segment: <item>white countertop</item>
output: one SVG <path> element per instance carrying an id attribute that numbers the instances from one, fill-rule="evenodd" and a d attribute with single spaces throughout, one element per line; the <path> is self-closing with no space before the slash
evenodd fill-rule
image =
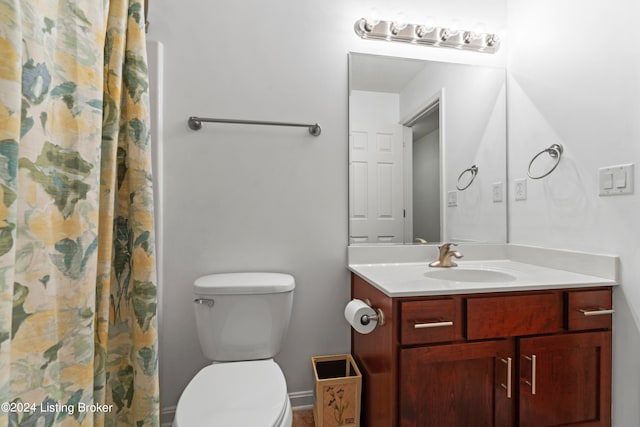
<path id="1" fill-rule="evenodd" d="M 459 265 L 450 269 L 463 270 L 483 270 L 491 272 L 483 282 L 447 280 L 428 277 L 437 270 L 449 270 L 449 269 L 429 267 L 426 262 L 356 264 L 348 265 L 351 271 L 361 277 L 387 295 L 393 297 L 442 295 L 451 294 L 520 291 L 581 287 L 612 286 L 617 284 L 616 280 L 532 264 L 506 259 L 492 259 L 486 260 L 456 261 Z M 501 276 L 502 272 L 504 279 L 492 280 L 491 275 Z M 470 271 L 469 277 L 474 275 L 474 271 Z"/>

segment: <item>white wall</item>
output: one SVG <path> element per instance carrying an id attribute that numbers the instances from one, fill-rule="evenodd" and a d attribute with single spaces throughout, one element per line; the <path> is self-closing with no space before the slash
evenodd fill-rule
<path id="1" fill-rule="evenodd" d="M 640 4 L 635 0 L 621 0 L 614 3 L 600 0 L 531 1 L 512 0 L 508 3 L 510 48 L 508 57 L 509 81 L 509 179 L 525 178 L 527 165 L 534 154 L 554 143 L 561 143 L 566 150 L 557 169 L 546 179 L 527 181 L 528 200 L 514 201 L 512 184 L 510 198 L 510 242 L 615 254 L 621 257 L 622 286 L 615 291 L 613 393 L 614 425 L 619 427 L 636 426 L 640 417 L 640 253 L 640 200 L 637 173 L 635 181 L 636 194 L 630 196 L 598 197 L 597 172 L 599 167 L 634 162 L 638 168 L 640 161 L 640 52 L 633 46 L 640 14 Z"/>
<path id="2" fill-rule="evenodd" d="M 351 123 L 375 122 L 389 124 L 398 124 L 399 118 L 399 94 L 353 90 L 349 97 L 349 115 Z"/>
<path id="3" fill-rule="evenodd" d="M 215 2 L 152 0 L 149 38 L 164 43 L 164 237 L 163 321 L 160 340 L 162 406 L 169 411 L 192 376 L 207 363 L 198 346 L 192 310 L 191 287 L 194 278 L 207 273 L 243 270 L 290 271 L 297 280 L 292 323 L 288 340 L 277 359 L 284 371 L 290 392 L 307 392 L 313 387 L 310 359 L 311 355 L 349 352 L 349 330 L 342 314 L 349 292 L 346 255 L 348 221 L 347 52 L 353 51 L 447 61 L 505 65 L 505 51 L 492 55 L 358 39 L 353 30 L 354 22 L 375 6 L 384 17 L 401 10 L 411 17 L 431 15 L 440 19 L 459 17 L 463 23 L 484 22 L 490 30 L 503 31 L 506 26 L 506 0 L 397 1 L 392 4 L 382 0 L 337 0 L 219 1 Z M 246 119 L 319 122 L 323 133 L 316 139 L 301 129 L 252 127 L 228 125 L 205 125 L 199 133 L 188 129 L 185 122 L 190 115 Z"/>

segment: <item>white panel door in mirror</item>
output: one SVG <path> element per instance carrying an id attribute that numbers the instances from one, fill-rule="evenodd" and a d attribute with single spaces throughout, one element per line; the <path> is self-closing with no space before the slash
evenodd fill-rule
<path id="1" fill-rule="evenodd" d="M 370 123 L 353 124 L 350 133 L 351 153 L 350 172 L 350 198 L 351 212 L 350 237 L 351 243 L 398 243 L 403 241 L 403 200 L 402 187 L 403 183 L 402 166 L 403 149 L 402 144 L 402 126 L 393 124 L 387 125 L 372 122 Z"/>

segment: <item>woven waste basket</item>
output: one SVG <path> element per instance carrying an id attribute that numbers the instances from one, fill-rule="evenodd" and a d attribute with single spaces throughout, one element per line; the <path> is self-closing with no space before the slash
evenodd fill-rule
<path id="1" fill-rule="evenodd" d="M 323 356 L 312 357 L 312 362 L 315 378 L 316 402 L 313 409 L 315 427 L 360 427 L 360 413 L 362 378 L 361 374 L 354 360 L 350 354 Z"/>

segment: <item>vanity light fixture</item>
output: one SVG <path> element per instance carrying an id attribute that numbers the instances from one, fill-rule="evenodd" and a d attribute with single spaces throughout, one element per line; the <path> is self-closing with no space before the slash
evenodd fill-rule
<path id="1" fill-rule="evenodd" d="M 486 33 L 477 33 L 473 31 L 454 30 L 447 28 L 434 26 L 429 24 L 408 24 L 391 21 L 361 18 L 355 22 L 354 29 L 357 35 L 364 39 L 372 39 L 403 42 L 438 47 L 444 47 L 468 50 L 486 53 L 495 53 L 501 44 L 499 38 L 496 34 Z"/>

